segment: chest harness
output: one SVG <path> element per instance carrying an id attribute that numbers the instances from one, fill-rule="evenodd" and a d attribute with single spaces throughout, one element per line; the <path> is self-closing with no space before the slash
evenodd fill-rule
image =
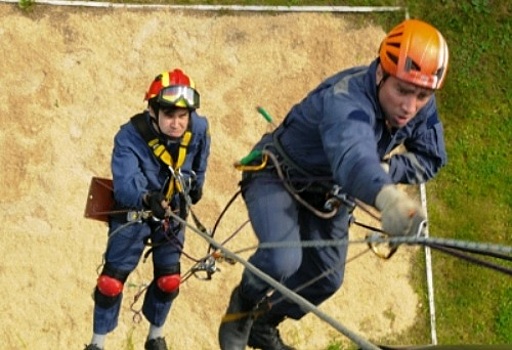
<path id="1" fill-rule="evenodd" d="M 179 173 L 181 167 L 185 161 L 189 145 L 192 138 L 192 133 L 189 127 L 185 132 L 176 151 L 171 155 L 167 148 L 160 138 L 153 133 L 148 124 L 145 114 L 138 114 L 130 119 L 131 122 L 146 142 L 148 146 L 152 151 L 154 155 L 169 174 L 168 179 L 164 188 L 164 194 L 166 199 L 170 201 L 175 193 L 178 193 L 180 198 L 179 205 L 180 211 L 179 216 L 184 219 L 187 217 L 187 208 L 184 190 L 185 192 L 184 184 Z"/>

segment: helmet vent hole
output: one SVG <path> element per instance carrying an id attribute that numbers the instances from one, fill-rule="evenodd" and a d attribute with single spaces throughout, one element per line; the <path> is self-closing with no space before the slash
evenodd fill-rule
<path id="1" fill-rule="evenodd" d="M 420 66 L 413 61 L 410 57 L 407 57 L 406 61 L 405 62 L 405 67 L 404 67 L 406 71 L 410 71 L 412 70 L 417 71 L 421 71 L 421 70 Z"/>
<path id="2" fill-rule="evenodd" d="M 398 64 L 398 57 L 389 52 L 386 53 L 388 57 L 391 61 L 393 61 L 394 64 Z"/>
<path id="3" fill-rule="evenodd" d="M 439 79 L 441 79 L 444 74 L 445 68 L 446 67 L 442 67 L 440 68 L 439 68 L 435 74 L 438 78 Z"/>

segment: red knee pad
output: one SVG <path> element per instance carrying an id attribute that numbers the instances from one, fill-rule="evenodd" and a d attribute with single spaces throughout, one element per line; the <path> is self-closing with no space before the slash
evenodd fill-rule
<path id="1" fill-rule="evenodd" d="M 100 275 L 97 281 L 97 286 L 99 291 L 104 295 L 110 297 L 114 297 L 118 295 L 122 292 L 123 288 L 123 282 L 120 281 L 112 277 L 105 275 Z"/>
<path id="2" fill-rule="evenodd" d="M 176 291 L 179 287 L 181 280 L 181 278 L 179 274 L 173 274 L 171 275 L 167 275 L 159 277 L 157 281 L 157 285 L 159 289 L 166 293 L 171 293 Z"/>

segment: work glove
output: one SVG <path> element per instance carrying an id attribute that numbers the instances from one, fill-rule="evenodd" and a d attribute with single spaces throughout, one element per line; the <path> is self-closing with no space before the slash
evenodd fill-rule
<path id="1" fill-rule="evenodd" d="M 202 197 L 203 191 L 202 193 L 202 188 L 197 186 L 192 188 L 191 188 L 189 192 L 189 196 L 192 203 L 192 204 L 196 204 Z"/>
<path id="2" fill-rule="evenodd" d="M 145 201 L 147 205 L 152 212 L 153 216 L 159 219 L 163 219 L 166 215 L 166 210 L 168 207 L 168 203 L 165 197 L 162 193 L 158 192 L 149 192 L 145 197 Z"/>
<path id="3" fill-rule="evenodd" d="M 381 212 L 382 230 L 391 236 L 407 236 L 417 234 L 421 226 L 426 219 L 426 216 L 420 204 L 413 200 L 406 194 L 393 185 L 386 185 L 381 189 L 376 198 L 375 205 Z"/>

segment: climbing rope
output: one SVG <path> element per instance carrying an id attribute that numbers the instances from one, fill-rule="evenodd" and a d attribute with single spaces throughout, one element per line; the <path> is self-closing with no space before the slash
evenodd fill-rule
<path id="1" fill-rule="evenodd" d="M 324 312 L 320 310 L 314 305 L 301 296 L 299 295 L 257 268 L 246 260 L 240 257 L 226 248 L 221 244 L 205 233 L 190 226 L 192 230 L 203 238 L 213 247 L 217 250 L 221 251 L 224 256 L 239 263 L 259 278 L 268 284 L 274 289 L 280 292 L 283 296 L 299 305 L 305 310 L 314 314 L 350 339 L 364 350 L 379 350 L 379 347 L 371 343 L 358 334 L 350 330 Z M 176 220 L 186 225 L 186 221 L 172 213 L 171 217 Z"/>

